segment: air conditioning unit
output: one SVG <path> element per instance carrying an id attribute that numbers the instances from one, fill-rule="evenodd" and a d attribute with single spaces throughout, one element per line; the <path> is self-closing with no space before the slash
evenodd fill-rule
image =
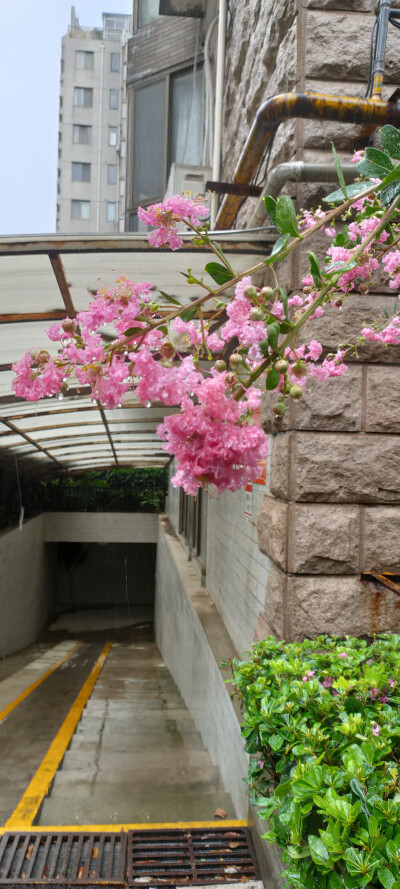
<path id="1" fill-rule="evenodd" d="M 164 200 L 171 197 L 176 194 L 183 195 L 186 193 L 193 195 L 205 195 L 206 191 L 206 183 L 211 177 L 212 172 L 210 167 L 197 166 L 193 165 L 185 165 L 173 163 L 171 167 L 166 192 L 164 196 Z"/>

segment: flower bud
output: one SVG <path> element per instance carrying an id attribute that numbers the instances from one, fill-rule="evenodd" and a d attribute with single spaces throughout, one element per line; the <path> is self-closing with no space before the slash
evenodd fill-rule
<path id="1" fill-rule="evenodd" d="M 61 326 L 63 330 L 67 333 L 74 333 L 77 327 L 77 322 L 73 319 L 67 318 L 62 322 Z"/>
<path id="2" fill-rule="evenodd" d="M 233 387 L 237 382 L 237 378 L 235 374 L 233 373 L 227 373 L 226 377 L 225 378 L 225 382 L 228 387 Z"/>
<path id="3" fill-rule="evenodd" d="M 296 400 L 300 399 L 303 395 L 303 391 L 301 387 L 297 385 L 293 385 L 290 387 L 290 391 L 289 393 L 292 398 Z"/>
<path id="4" fill-rule="evenodd" d="M 263 319 L 263 314 L 260 308 L 253 307 L 250 311 L 249 316 L 251 321 L 262 321 Z"/>
<path id="5" fill-rule="evenodd" d="M 279 417 L 284 415 L 286 410 L 285 404 L 281 401 L 276 404 L 273 408 L 273 413 Z"/>
<path id="6" fill-rule="evenodd" d="M 238 367 L 240 365 L 242 361 L 241 357 L 238 353 L 234 353 L 229 357 L 229 362 L 230 366 L 234 369 Z"/>
<path id="7" fill-rule="evenodd" d="M 285 359 L 279 359 L 275 364 L 275 368 L 278 373 L 283 374 L 287 372 L 289 365 L 288 361 Z"/>
<path id="8" fill-rule="evenodd" d="M 267 286 L 261 289 L 260 293 L 260 297 L 264 300 L 268 301 L 272 301 L 274 298 L 274 291 L 271 287 Z"/>
<path id="9" fill-rule="evenodd" d="M 299 378 L 303 377 L 307 375 L 307 371 L 305 366 L 303 362 L 298 362 L 292 366 L 292 372 L 295 377 Z"/>
<path id="10" fill-rule="evenodd" d="M 160 353 L 163 359 L 168 359 L 172 358 L 175 354 L 175 349 L 172 343 L 169 342 L 165 342 L 161 347 L 160 349 Z"/>
<path id="11" fill-rule="evenodd" d="M 214 366 L 218 373 L 220 373 L 226 370 L 227 369 L 227 365 L 225 361 L 221 359 L 220 359 L 216 361 Z"/>
<path id="12" fill-rule="evenodd" d="M 245 288 L 244 293 L 245 296 L 250 299 L 254 299 L 258 297 L 258 293 L 257 288 L 251 285 L 250 285 Z"/>

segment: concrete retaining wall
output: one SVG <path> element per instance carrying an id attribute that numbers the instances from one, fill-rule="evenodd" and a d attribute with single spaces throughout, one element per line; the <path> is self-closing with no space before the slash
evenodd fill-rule
<path id="1" fill-rule="evenodd" d="M 185 548 L 178 539 L 168 519 L 160 519 L 157 555 L 155 616 L 156 642 L 198 729 L 214 763 L 218 765 L 226 789 L 231 795 L 238 817 L 246 817 L 248 804 L 245 785 L 242 779 L 247 774 L 248 758 L 244 752 L 239 725 L 239 719 L 230 699 L 229 690 L 224 681 L 229 677 L 229 670 L 220 671 L 219 663 L 237 655 L 232 643 L 207 591 L 201 587 L 200 572 L 195 562 L 188 562 Z"/>
<path id="2" fill-rule="evenodd" d="M 43 516 L 25 522 L 21 531 L 17 528 L 0 532 L 0 585 L 1 607 L 0 634 L 0 657 L 4 657 L 34 642 L 46 624 L 50 611 L 51 596 L 55 580 L 55 565 L 50 547 L 45 546 L 43 535 Z"/>
<path id="3" fill-rule="evenodd" d="M 155 543 L 157 539 L 158 516 L 154 513 L 92 513 L 66 512 L 64 513 L 49 513 L 44 515 L 44 539 L 49 542 L 67 541 L 74 542 L 105 543 Z"/>

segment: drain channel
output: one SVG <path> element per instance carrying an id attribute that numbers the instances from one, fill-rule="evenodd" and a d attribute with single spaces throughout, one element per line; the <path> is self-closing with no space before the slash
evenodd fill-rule
<path id="1" fill-rule="evenodd" d="M 147 831 L 128 831 L 128 885 L 135 886 L 146 883 L 158 886 L 165 885 L 180 885 L 207 884 L 227 882 L 246 882 L 251 879 L 260 879 L 257 863 L 249 832 L 246 828 L 226 829 L 221 828 L 210 829 L 196 828 Z"/>
<path id="2" fill-rule="evenodd" d="M 4 834 L 0 844 L 0 886 L 40 884 L 73 885 L 92 885 L 106 882 L 110 886 L 125 886 L 127 834 L 75 833 L 45 833 L 11 832 Z"/>
<path id="3" fill-rule="evenodd" d="M 172 886 L 246 882 L 260 879 L 257 863 L 249 832 L 245 827 L 188 828 L 175 829 L 126 829 L 120 832 L 66 831 L 6 832 L 0 842 L 0 887 L 45 885 L 53 887 L 62 886 L 94 886 L 137 887 L 146 883 L 150 889 Z"/>

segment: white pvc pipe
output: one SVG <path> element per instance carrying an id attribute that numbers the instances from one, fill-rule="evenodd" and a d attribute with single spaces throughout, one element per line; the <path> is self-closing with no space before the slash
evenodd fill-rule
<path id="1" fill-rule="evenodd" d="M 227 6 L 227 0 L 219 0 L 219 9 L 217 55 L 216 82 L 215 91 L 214 134 L 212 177 L 213 181 L 218 181 L 220 177 L 222 136 L 223 113 L 224 79 Z M 218 209 L 218 200 L 217 195 L 214 195 L 211 203 L 211 227 L 214 227 Z"/>
<path id="2" fill-rule="evenodd" d="M 265 194 L 276 198 L 285 184 L 289 182 L 303 182 L 326 183 L 337 182 L 337 187 L 340 187 L 338 180 L 336 167 L 334 163 L 307 163 L 299 161 L 280 164 L 269 172 L 265 186 L 248 224 L 247 228 L 259 227 L 264 224 L 267 215 L 263 198 Z M 352 163 L 341 164 L 344 177 L 346 183 L 352 182 L 358 174 L 356 165 Z"/>

